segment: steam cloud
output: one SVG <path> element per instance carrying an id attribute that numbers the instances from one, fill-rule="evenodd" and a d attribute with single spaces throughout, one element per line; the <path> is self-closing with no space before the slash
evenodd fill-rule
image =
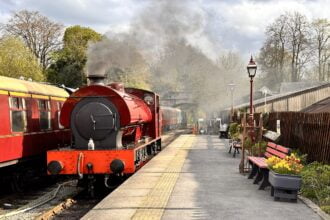
<path id="1" fill-rule="evenodd" d="M 88 52 L 88 58 L 87 67 L 88 73 L 99 74 L 104 74 L 109 67 L 119 62 L 118 59 L 130 57 L 131 49 L 139 51 L 144 57 L 147 62 L 156 62 L 162 57 L 166 49 L 170 43 L 183 41 L 189 44 L 194 44 L 198 46 L 196 41 L 201 39 L 208 48 L 200 48 L 203 51 L 210 51 L 210 48 L 216 48 L 213 42 L 209 40 L 207 35 L 204 31 L 206 23 L 205 13 L 201 8 L 187 0 L 178 1 L 172 0 L 153 0 L 137 17 L 131 24 L 129 33 L 116 34 L 111 32 L 106 33 L 107 37 L 102 41 L 90 46 Z M 206 53 L 204 55 L 215 58 L 215 52 Z M 126 47 L 130 45 L 130 50 Z M 117 57 L 119 53 L 121 56 Z M 203 45 L 198 45 L 202 47 Z"/>
<path id="2" fill-rule="evenodd" d="M 240 57 L 232 66 L 224 65 L 217 59 L 220 55 L 217 51 L 221 48 L 218 42 L 212 42 L 206 32 L 207 22 L 207 14 L 198 3 L 187 0 L 175 1 L 177 0 L 154 0 L 138 15 L 131 24 L 129 32 L 118 34 L 112 32 L 108 32 L 102 41 L 91 45 L 88 50 L 87 73 L 92 74 L 105 75 L 110 69 L 114 67 L 129 71 L 139 68 L 151 73 L 152 89 L 162 95 L 170 91 L 178 92 L 185 91 L 193 96 L 193 99 L 197 107 L 207 112 L 218 110 L 230 103 L 228 92 L 227 84 L 238 78 L 236 74 L 240 72 Z M 226 97 L 219 99 L 219 94 Z"/>

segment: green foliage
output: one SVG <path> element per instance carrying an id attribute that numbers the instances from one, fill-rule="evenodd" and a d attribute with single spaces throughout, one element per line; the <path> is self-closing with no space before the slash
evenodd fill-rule
<path id="1" fill-rule="evenodd" d="M 88 43 L 100 41 L 103 37 L 101 35 L 90 28 L 83 27 L 79 26 L 73 26 L 66 29 L 63 39 L 64 46 L 63 51 L 63 55 L 67 57 L 69 57 L 73 60 L 76 60 L 82 62 L 86 62 L 87 57 L 86 56 L 86 52 L 88 45 Z"/>
<path id="2" fill-rule="evenodd" d="M 38 63 L 36 58 L 29 49 L 25 46 L 23 42 L 17 38 L 8 36 L 0 39 L 0 75 L 7 76 L 15 78 L 18 78 L 22 76 L 26 78 L 30 78 L 34 80 L 39 81 L 43 80 L 44 78 L 42 71 L 42 69 Z"/>
<path id="3" fill-rule="evenodd" d="M 86 80 L 84 69 L 86 64 L 87 58 L 86 52 L 89 42 L 95 42 L 101 40 L 102 36 L 100 34 L 89 28 L 82 27 L 78 26 L 74 26 L 66 29 L 63 39 L 64 47 L 60 50 L 52 54 L 54 62 L 50 67 L 47 72 L 47 77 L 49 81 L 58 84 L 64 84 L 70 87 L 78 87 L 84 84 Z"/>
<path id="4" fill-rule="evenodd" d="M 231 138 L 235 140 L 237 140 L 239 137 L 241 130 L 241 125 L 240 125 L 237 123 L 231 123 L 229 126 L 229 131 L 228 131 Z"/>
<path id="5" fill-rule="evenodd" d="M 244 144 L 244 149 L 249 150 L 251 150 L 253 145 L 253 143 L 250 137 L 246 137 L 243 144 Z"/>
<path id="6" fill-rule="evenodd" d="M 313 162 L 305 167 L 302 172 L 302 178 L 303 182 L 301 190 L 302 195 L 316 201 L 325 212 L 330 213 L 330 208 L 329 210 L 330 204 L 330 165 L 325 165 L 317 162 Z"/>
<path id="7" fill-rule="evenodd" d="M 66 86 L 70 87 L 75 88 L 79 87 L 84 84 L 85 80 L 85 77 L 83 71 L 84 66 L 83 63 L 77 61 L 66 59 L 58 59 L 56 63 L 51 65 L 49 69 L 47 71 L 47 80 L 55 84 L 63 84 Z"/>
<path id="8" fill-rule="evenodd" d="M 321 209 L 325 212 L 329 214 L 330 214 L 330 205 L 326 205 L 324 206 L 320 206 Z"/>
<path id="9" fill-rule="evenodd" d="M 253 156 L 262 156 L 266 151 L 267 146 L 267 142 L 263 141 L 262 141 L 255 143 L 252 147 L 252 152 L 251 152 Z"/>
<path id="10" fill-rule="evenodd" d="M 303 165 L 307 165 L 307 156 L 308 156 L 307 154 L 303 154 L 299 149 L 294 149 L 290 152 L 296 155 L 300 158 L 301 162 Z"/>

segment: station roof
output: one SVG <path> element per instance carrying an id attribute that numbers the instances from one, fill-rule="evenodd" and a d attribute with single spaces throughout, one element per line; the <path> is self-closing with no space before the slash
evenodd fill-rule
<path id="1" fill-rule="evenodd" d="M 284 98 L 301 94 L 305 93 L 330 86 L 330 83 L 323 83 L 320 85 L 314 86 L 302 89 L 300 89 L 288 92 L 277 94 L 271 96 L 267 96 L 267 102 L 272 101 L 278 100 Z M 260 98 L 253 101 L 254 106 L 263 104 L 265 100 L 264 98 Z M 247 103 L 238 104 L 233 107 L 235 108 L 242 108 L 247 107 L 251 104 L 249 102 L 245 102 Z M 229 107 L 226 109 L 230 109 Z"/>
<path id="2" fill-rule="evenodd" d="M 68 97 L 69 95 L 64 89 L 54 86 L 42 83 L 35 82 L 18 79 L 2 76 L 0 76 L 0 90 L 12 92 L 18 92 L 30 94 L 34 94 L 50 96 L 61 97 Z"/>
<path id="3" fill-rule="evenodd" d="M 330 114 L 330 96 L 318 102 L 313 104 L 314 105 L 309 106 L 302 110 L 302 112 L 311 113 L 318 113 L 329 112 Z"/>

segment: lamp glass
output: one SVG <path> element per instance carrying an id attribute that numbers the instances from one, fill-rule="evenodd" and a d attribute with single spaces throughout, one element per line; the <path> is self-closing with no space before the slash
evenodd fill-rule
<path id="1" fill-rule="evenodd" d="M 255 76 L 256 74 L 257 66 L 254 64 L 250 64 L 247 66 L 247 70 L 250 78 Z"/>

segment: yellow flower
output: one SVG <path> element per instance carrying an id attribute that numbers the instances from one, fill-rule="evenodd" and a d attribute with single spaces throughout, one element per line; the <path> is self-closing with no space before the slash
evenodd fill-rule
<path id="1" fill-rule="evenodd" d="M 266 162 L 269 168 L 270 169 L 274 170 L 276 172 L 283 174 L 299 174 L 301 171 L 303 167 L 304 166 L 300 164 L 300 159 L 294 154 L 289 155 L 291 156 L 287 156 L 283 159 L 273 156 L 267 159 Z"/>

